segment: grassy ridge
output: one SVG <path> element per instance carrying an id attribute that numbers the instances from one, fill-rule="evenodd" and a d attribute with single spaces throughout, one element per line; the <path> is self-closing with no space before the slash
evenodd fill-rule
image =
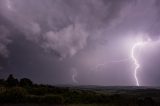
<path id="1" fill-rule="evenodd" d="M 69 87 L 56 87 L 44 85 L 34 85 L 31 87 L 23 87 L 19 86 L 13 87 L 9 87 L 1 86 L 0 89 L 0 103 L 14 103 L 16 104 L 21 103 L 28 104 L 26 103 L 37 104 L 62 104 L 60 105 L 69 104 L 78 104 L 75 106 L 97 106 L 96 104 L 98 104 L 98 106 L 108 106 L 106 105 L 112 106 L 116 105 L 121 106 L 153 106 L 157 104 L 159 104 L 160 97 L 159 94 L 159 90 L 149 90 L 151 89 L 145 90 L 141 90 L 121 91 L 123 92 L 119 91 L 116 94 L 115 92 L 113 93 L 107 90 L 94 90 L 92 89 L 88 90 L 80 89 Z M 75 105 L 70 105 L 73 106 Z"/>
<path id="2" fill-rule="evenodd" d="M 89 87 L 59 87 L 47 85 L 41 85 L 33 84 L 31 80 L 24 78 L 19 81 L 12 76 L 8 76 L 7 80 L 1 80 L 0 83 L 0 104 L 49 104 L 58 104 L 61 106 L 160 106 L 160 91 L 159 89 L 143 88 L 139 89 L 130 87 L 93 87 L 95 86 Z M 73 104 L 75 105 L 70 105 Z"/>

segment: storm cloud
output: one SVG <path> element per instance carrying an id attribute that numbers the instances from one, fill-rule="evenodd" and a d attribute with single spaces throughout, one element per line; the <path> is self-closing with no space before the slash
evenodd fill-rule
<path id="1" fill-rule="evenodd" d="M 69 82 L 72 76 L 69 71 L 71 70 L 70 67 L 75 67 L 76 71 L 77 71 L 80 84 L 106 84 L 113 85 L 111 84 L 133 85 L 134 81 L 130 72 L 131 68 L 127 68 L 130 66 L 130 62 L 126 63 L 116 63 L 118 67 L 123 67 L 122 69 L 118 69 L 112 66 L 115 66 L 107 61 L 113 61 L 119 59 L 128 58 L 130 49 L 133 44 L 138 38 L 143 37 L 148 37 L 154 41 L 159 40 L 159 36 L 160 32 L 159 30 L 160 22 L 159 18 L 160 8 L 159 6 L 160 4 L 159 0 L 1 0 L 0 3 L 0 56 L 4 58 L 9 61 L 15 54 L 20 54 L 18 49 L 14 49 L 19 46 L 14 45 L 25 45 L 25 47 L 19 47 L 25 49 L 30 48 L 30 52 L 34 51 L 32 55 L 36 57 L 36 61 L 34 64 L 40 64 L 47 62 L 47 66 L 42 70 L 51 70 L 52 68 L 48 69 L 47 67 L 54 66 L 55 70 L 61 70 L 59 71 L 54 71 L 55 76 L 57 81 L 61 82 L 61 79 L 67 79 Z M 91 74 L 96 78 L 94 80 L 88 77 L 90 73 L 89 70 L 92 69 L 98 65 L 104 63 L 110 66 L 103 68 L 99 68 L 104 70 L 99 73 L 99 70 L 95 75 Z M 48 62 L 52 56 L 52 55 L 56 56 L 58 60 L 54 58 L 52 62 Z M 61 76 L 60 79 L 56 78 L 56 74 Z M 28 60 L 30 65 L 34 60 L 30 59 L 32 60 Z M 112 79 L 113 75 L 117 76 L 117 79 Z M 68 73 L 65 75 L 64 73 L 66 69 Z M 47 71 L 46 77 L 51 71 Z M 14 60 L 19 59 L 18 55 Z M 44 54 L 48 56 L 40 56 L 44 53 Z M 37 57 L 34 55 L 38 53 Z M 23 44 L 25 43 L 31 43 L 29 44 Z M 59 59 L 62 61 L 59 63 Z M 21 57 L 27 59 L 23 56 Z M 119 74 L 124 72 L 124 74 Z M 40 61 L 37 61 L 40 58 Z M 35 45 L 32 47 L 31 45 Z"/>
<path id="2" fill-rule="evenodd" d="M 121 10 L 126 3 L 125 0 L 120 1 L 122 2 L 117 2 L 116 0 L 112 1 L 110 0 L 106 2 L 107 1 L 88 0 L 84 1 L 72 0 L 67 1 L 61 0 L 53 0 L 55 1 L 49 0 L 46 1 L 40 0 L 37 2 L 30 0 L 22 0 L 24 1 L 16 0 L 13 1 L 9 0 L 2 0 L 0 5 L 4 4 L 1 8 L 1 14 L 11 22 L 18 29 L 24 33 L 23 35 L 29 40 L 31 40 L 38 43 L 38 44 L 46 49 L 52 50 L 52 49 L 56 51 L 62 55 L 62 57 L 73 55 L 78 51 L 82 49 L 86 46 L 88 38 L 92 35 L 93 37 L 95 32 L 102 28 L 105 28 L 113 24 L 117 24 L 116 20 L 121 14 L 120 15 Z M 101 35 L 96 35 L 99 36 Z"/>

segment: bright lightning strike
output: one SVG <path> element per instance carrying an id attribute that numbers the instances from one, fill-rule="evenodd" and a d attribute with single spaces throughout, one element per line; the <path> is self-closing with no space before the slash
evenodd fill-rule
<path id="1" fill-rule="evenodd" d="M 138 42 L 134 44 L 131 51 L 131 57 L 134 62 L 135 66 L 134 72 L 134 76 L 136 81 L 136 85 L 139 86 L 140 86 L 139 81 L 137 75 L 138 70 L 140 67 L 140 65 L 137 59 L 136 60 L 135 52 L 137 48 L 145 45 L 147 43 L 145 42 Z"/>
<path id="2" fill-rule="evenodd" d="M 137 55 L 136 57 L 137 53 L 136 55 L 136 50 L 141 47 L 142 47 L 147 44 L 152 44 L 153 43 L 151 39 L 149 38 L 147 38 L 147 40 L 146 38 L 144 42 L 144 40 L 137 42 L 133 45 L 131 49 L 130 56 L 129 58 L 126 58 L 118 60 L 113 60 L 106 63 L 96 65 L 96 67 L 90 70 L 95 70 L 96 71 L 101 69 L 99 68 L 103 68 L 102 67 L 112 63 L 118 63 L 125 62 L 131 60 L 133 61 L 135 66 L 134 71 L 134 75 L 135 81 L 137 86 L 140 86 L 139 80 L 137 76 L 138 70 L 141 66 L 137 59 Z M 160 43 L 160 41 L 158 41 L 155 43 Z"/>

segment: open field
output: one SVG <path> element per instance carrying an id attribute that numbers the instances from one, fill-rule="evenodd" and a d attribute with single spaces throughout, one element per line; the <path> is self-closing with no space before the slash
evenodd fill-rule
<path id="1" fill-rule="evenodd" d="M 0 89 L 0 100 L 1 106 L 52 106 L 125 106 L 159 106 L 160 104 L 160 90 L 158 87 L 154 88 L 150 87 L 113 87 L 93 86 L 63 86 L 59 87 L 43 85 L 33 85 L 30 87 L 22 87 L 18 86 L 14 87 L 9 87 L 1 86 Z M 58 105 L 52 105 L 54 104 L 60 104 Z"/>

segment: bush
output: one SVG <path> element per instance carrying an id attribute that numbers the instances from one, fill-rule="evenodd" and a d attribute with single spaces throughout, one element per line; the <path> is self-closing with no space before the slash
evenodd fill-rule
<path id="1" fill-rule="evenodd" d="M 43 98 L 41 98 L 40 102 L 42 103 L 55 104 L 62 104 L 64 102 L 64 98 L 62 96 L 58 95 L 48 95 L 44 96 Z"/>
<path id="2" fill-rule="evenodd" d="M 48 93 L 48 89 L 44 87 L 34 87 L 36 88 L 32 88 L 28 89 L 29 93 L 33 95 L 42 96 Z"/>
<path id="3" fill-rule="evenodd" d="M 6 87 L 0 87 L 0 94 L 4 94 L 2 93 L 6 92 L 7 88 L 6 90 Z"/>
<path id="4" fill-rule="evenodd" d="M 23 88 L 19 87 L 15 87 L 13 88 L 7 89 L 5 92 L 0 95 L 0 102 L 15 103 L 20 102 L 24 102 L 25 101 L 25 97 L 27 94 L 26 90 Z"/>
<path id="5" fill-rule="evenodd" d="M 6 85 L 6 83 L 4 79 L 0 79 L 0 85 L 2 86 Z"/>
<path id="6" fill-rule="evenodd" d="M 40 103 L 40 101 L 42 98 L 42 96 L 31 95 L 27 95 L 29 96 L 26 96 L 26 102 L 31 103 Z"/>
<path id="7" fill-rule="evenodd" d="M 37 103 L 50 104 L 60 104 L 64 103 L 64 98 L 62 96 L 56 95 L 48 95 L 42 96 L 30 95 L 26 97 L 26 102 L 31 103 Z"/>
<path id="8" fill-rule="evenodd" d="M 18 81 L 16 78 L 14 78 L 12 74 L 10 74 L 6 81 L 7 85 L 11 87 L 16 86 L 20 83 Z"/>
<path id="9" fill-rule="evenodd" d="M 20 86 L 26 87 L 30 87 L 34 84 L 33 83 L 30 79 L 24 78 L 23 77 L 20 81 Z"/>

